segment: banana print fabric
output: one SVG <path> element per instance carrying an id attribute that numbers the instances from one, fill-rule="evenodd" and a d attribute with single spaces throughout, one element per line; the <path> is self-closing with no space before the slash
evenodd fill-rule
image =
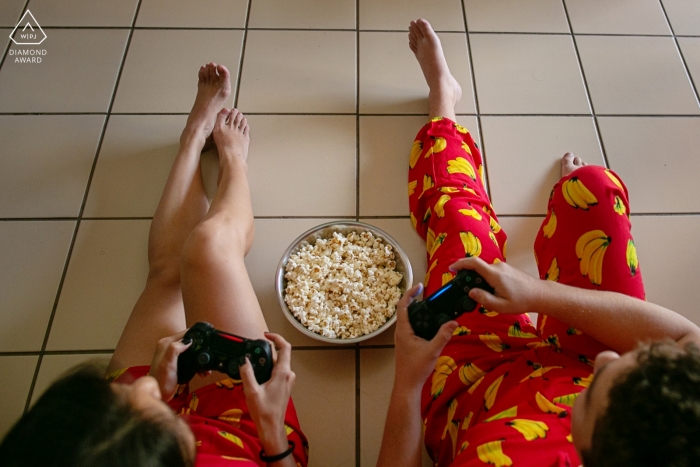
<path id="1" fill-rule="evenodd" d="M 168 404 L 174 412 L 185 419 L 193 432 L 196 440 L 197 457 L 195 463 L 196 467 L 247 467 L 258 466 L 263 467 L 268 464 L 260 460 L 259 455 L 262 448 L 258 438 L 257 430 L 249 414 L 241 381 L 225 379 L 190 393 L 187 385 L 180 386 L 175 396 Z M 288 439 L 295 443 L 294 457 L 297 467 L 306 467 L 308 460 L 308 444 L 306 438 L 299 428 L 299 423 L 293 403 L 290 398 L 285 417 L 285 426 Z M 139 366 L 120 370 L 109 376 L 117 383 L 128 384 L 149 373 L 150 366 Z"/>
<path id="2" fill-rule="evenodd" d="M 571 440 L 571 409 L 580 392 L 591 383 L 594 357 L 605 346 L 558 320 L 543 318 L 537 330 L 527 315 L 501 315 L 479 306 L 475 312 L 463 314 L 457 321 L 460 325 L 438 359 L 435 370 L 423 387 L 421 407 L 426 448 L 436 467 L 512 466 L 519 467 L 575 466 L 581 465 Z M 425 280 L 425 296 L 430 295 L 453 277 L 447 266 L 464 256 L 477 256 L 489 263 L 506 260 L 507 237 L 491 205 L 483 183 L 483 163 L 479 149 L 467 129 L 446 118 L 436 117 L 422 128 L 415 139 L 409 161 L 409 201 L 412 224 L 427 243 L 428 269 Z M 538 234 L 535 247 L 541 277 L 579 287 L 622 292 L 640 298 L 644 296 L 641 274 L 630 233 L 629 208 L 626 189 L 615 174 L 602 168 L 587 166 L 574 172 L 555 186 L 547 215 Z"/>

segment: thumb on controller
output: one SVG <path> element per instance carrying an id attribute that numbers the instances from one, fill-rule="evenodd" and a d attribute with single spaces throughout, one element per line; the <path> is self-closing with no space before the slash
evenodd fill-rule
<path id="1" fill-rule="evenodd" d="M 260 387 L 256 379 L 252 365 L 247 357 L 245 357 L 245 363 L 239 367 L 240 376 L 243 384 L 244 392 L 247 394 L 253 394 L 259 391 Z"/>
<path id="2" fill-rule="evenodd" d="M 449 321 L 441 326 L 434 338 L 430 342 L 434 349 L 439 352 L 447 343 L 451 338 L 455 329 L 458 327 L 458 323 L 455 321 Z"/>

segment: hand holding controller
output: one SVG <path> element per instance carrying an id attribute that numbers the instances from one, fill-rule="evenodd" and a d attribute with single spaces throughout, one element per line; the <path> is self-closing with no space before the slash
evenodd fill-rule
<path id="1" fill-rule="evenodd" d="M 416 335 L 430 341 L 443 324 L 456 318 L 466 312 L 472 312 L 478 304 L 467 295 L 472 288 L 480 288 L 494 294 L 494 289 L 476 271 L 463 269 L 459 271 L 453 279 L 425 300 L 411 303 L 408 307 L 409 321 Z"/>
<path id="2" fill-rule="evenodd" d="M 203 322 L 197 322 L 184 335 L 183 341 L 191 340 L 192 344 L 186 351 L 179 355 L 177 371 L 178 384 L 184 384 L 188 382 L 199 372 L 213 370 L 225 373 L 233 379 L 240 379 L 239 366 L 245 363 L 246 356 L 251 363 L 258 384 L 264 383 L 270 379 L 273 365 L 272 352 L 270 343 L 265 340 L 253 340 L 216 330 L 211 324 Z"/>

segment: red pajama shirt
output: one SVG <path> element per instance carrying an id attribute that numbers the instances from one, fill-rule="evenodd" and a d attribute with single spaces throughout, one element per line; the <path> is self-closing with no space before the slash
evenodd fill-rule
<path id="1" fill-rule="evenodd" d="M 591 383 L 594 357 L 607 347 L 576 329 L 553 318 L 541 315 L 538 327 L 534 327 L 528 315 L 502 315 L 479 306 L 475 312 L 463 314 L 458 320 L 459 326 L 439 357 L 434 371 L 423 387 L 421 407 L 426 447 L 436 466 L 512 466 L 519 467 L 576 466 L 580 465 L 571 437 L 571 409 L 580 392 Z M 426 241 L 428 269 L 425 279 L 425 296 L 430 295 L 453 277 L 448 265 L 465 256 L 477 256 L 489 263 L 506 260 L 507 235 L 500 226 L 484 187 L 481 155 L 468 130 L 448 119 L 436 117 L 423 127 L 414 141 L 409 163 L 409 200 L 412 224 Z M 546 216 L 534 242 L 540 278 L 588 289 L 613 291 L 644 299 L 644 288 L 630 229 L 628 195 L 625 186 L 613 172 L 602 167 L 584 166 L 559 181 L 552 190 Z"/>
<path id="2" fill-rule="evenodd" d="M 258 436 L 257 430 L 248 410 L 241 382 L 237 380 L 225 379 L 190 392 L 187 385 L 181 386 L 175 396 L 168 404 L 174 412 L 183 418 L 189 425 L 195 437 L 197 454 L 195 462 L 195 467 L 238 467 L 267 466 L 266 462 L 260 460 L 259 455 L 262 448 Z M 285 416 L 285 427 L 288 439 L 296 443 L 292 455 L 298 467 L 306 467 L 308 460 L 308 443 L 300 428 L 294 405 L 290 399 Z M 126 368 L 109 376 L 116 383 L 129 384 L 148 373 L 151 367 L 145 366 Z"/>

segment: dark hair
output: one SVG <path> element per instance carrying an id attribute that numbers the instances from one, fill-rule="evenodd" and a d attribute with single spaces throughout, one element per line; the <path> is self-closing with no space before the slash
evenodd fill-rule
<path id="1" fill-rule="evenodd" d="M 65 467 L 115 467 L 119 466 L 178 467 L 189 467 L 193 463 L 187 459 L 186 450 L 175 431 L 163 421 L 151 417 L 147 418 L 130 407 L 124 399 L 118 396 L 104 376 L 104 372 L 94 364 L 78 366 L 51 385 L 35 404 L 12 428 L 0 445 L 0 463 L 6 467 L 37 467 L 42 466 Z"/>
<path id="2" fill-rule="evenodd" d="M 610 389 L 608 406 L 604 414 L 596 420 L 590 449 L 581 454 L 586 467 L 616 466 L 693 467 L 700 465 L 700 352 L 695 344 L 688 344 L 682 350 L 672 341 L 643 346 L 637 356 L 638 366 L 621 376 Z"/>

